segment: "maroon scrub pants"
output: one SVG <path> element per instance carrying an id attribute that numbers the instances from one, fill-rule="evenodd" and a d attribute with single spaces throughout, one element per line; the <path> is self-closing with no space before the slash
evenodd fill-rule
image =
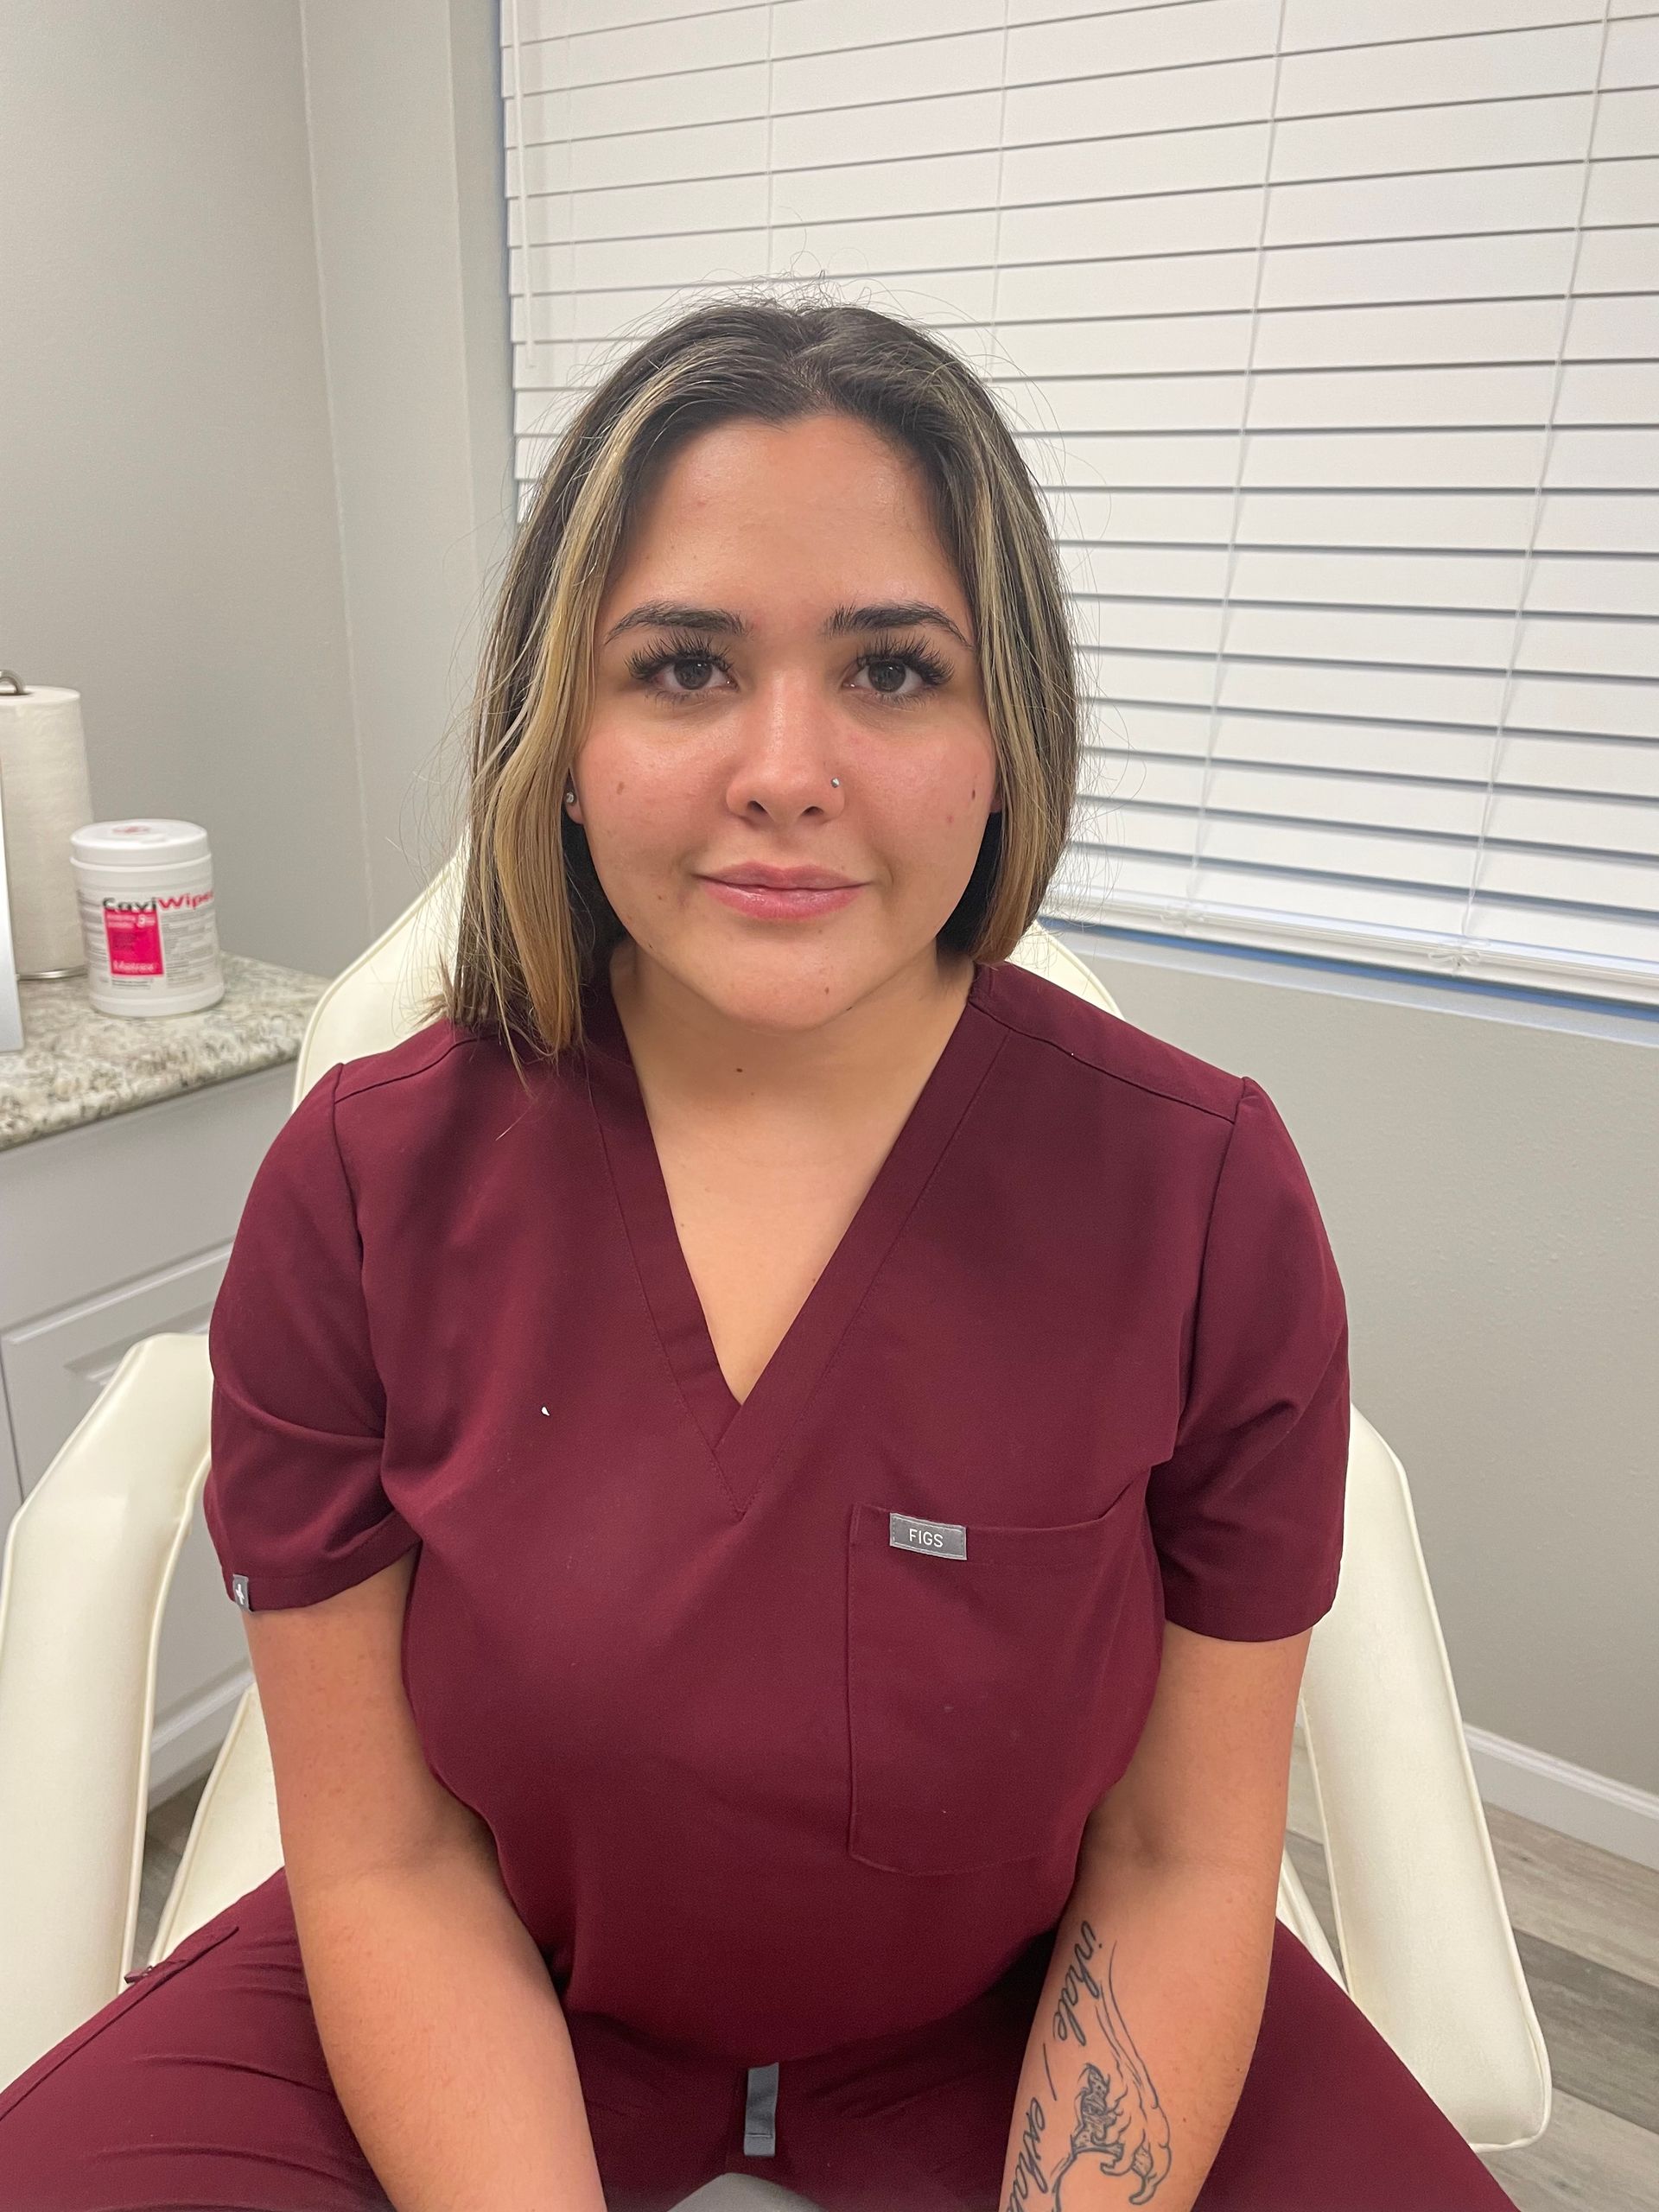
<path id="1" fill-rule="evenodd" d="M 308 2002 L 282 1869 L 200 1928 L 0 2091 L 0 2212 L 386 2212 L 387 2202 L 334 2097 Z M 996 2212 L 1018 2080 L 1052 1942 L 1042 1937 L 991 1990 L 941 2023 L 764 2070 L 663 2050 L 601 2015 L 568 2014 L 609 2212 L 664 2212 L 723 2171 L 768 2176 L 830 2212 Z M 1283 1923 L 1277 1922 L 1265 2012 L 1239 2103 L 1198 2200 L 1198 2212 L 1516 2212 L 1513 2202 L 1358 2008 Z M 772 2153 L 744 2152 L 746 2119 L 762 2143 L 770 2102 Z"/>

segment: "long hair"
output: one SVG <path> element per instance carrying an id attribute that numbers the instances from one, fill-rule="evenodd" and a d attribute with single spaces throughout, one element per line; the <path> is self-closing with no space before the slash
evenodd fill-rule
<path id="1" fill-rule="evenodd" d="M 971 876 L 938 941 L 983 962 L 1006 958 L 1031 925 L 1065 845 L 1075 793 L 1080 738 L 1075 660 L 1063 583 L 1039 493 L 990 392 L 966 361 L 922 327 L 861 304 L 834 299 L 800 304 L 737 297 L 702 304 L 658 329 L 611 369 L 564 429 L 513 544 L 486 631 L 468 721 L 464 858 L 452 956 L 423 1011 L 502 1042 L 518 1067 L 518 1045 L 546 1058 L 581 1042 L 580 992 L 625 931 L 594 870 L 584 828 L 567 818 L 561 798 L 591 712 L 594 632 L 608 576 L 664 462 L 703 429 L 734 418 L 775 423 L 832 412 L 864 423 L 919 464 L 938 538 L 954 563 L 971 612 L 1002 805 L 989 816 Z"/>

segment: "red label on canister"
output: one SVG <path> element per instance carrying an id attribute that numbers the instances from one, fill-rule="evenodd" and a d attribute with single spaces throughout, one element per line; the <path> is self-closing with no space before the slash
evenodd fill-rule
<path id="1" fill-rule="evenodd" d="M 105 901 L 103 909 L 106 947 L 111 976 L 159 976 L 164 971 L 158 919 L 154 902 Z"/>

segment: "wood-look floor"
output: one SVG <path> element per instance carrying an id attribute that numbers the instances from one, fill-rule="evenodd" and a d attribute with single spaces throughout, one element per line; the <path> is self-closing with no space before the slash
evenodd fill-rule
<path id="1" fill-rule="evenodd" d="M 1519 1952 L 1550 2058 L 1554 2088 L 1550 2125 L 1538 2142 L 1522 2151 L 1493 2155 L 1486 2162 L 1524 2212 L 1653 2212 L 1659 2207 L 1659 1873 L 1490 1806 L 1487 1821 Z M 203 1787 L 199 1780 L 157 1808 L 149 1826 L 137 1957 L 145 1958 Z M 1300 1739 L 1293 1770 L 1287 1842 L 1294 1863 L 1334 1948 L 1336 1945 L 1316 1804 Z"/>

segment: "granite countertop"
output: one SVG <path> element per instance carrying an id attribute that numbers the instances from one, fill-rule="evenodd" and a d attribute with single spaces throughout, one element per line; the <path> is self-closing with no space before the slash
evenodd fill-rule
<path id="1" fill-rule="evenodd" d="M 297 1058 L 308 1016 L 332 979 L 221 952 L 226 992 L 218 1003 L 197 1012 L 162 1016 L 106 1015 L 92 1008 L 85 975 L 55 981 L 18 980 L 24 1046 L 21 1052 L 0 1052 L 0 1149 Z"/>

